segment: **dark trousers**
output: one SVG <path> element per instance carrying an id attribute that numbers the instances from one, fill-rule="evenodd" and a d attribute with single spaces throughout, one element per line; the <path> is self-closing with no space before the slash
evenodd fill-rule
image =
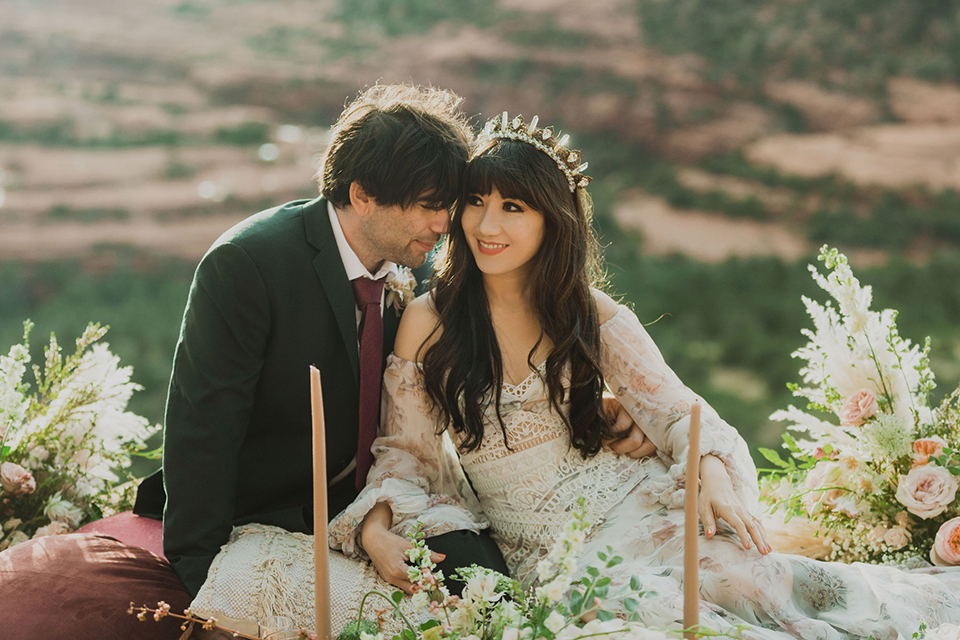
<path id="1" fill-rule="evenodd" d="M 442 570 L 445 577 L 445 583 L 452 595 L 460 595 L 464 584 L 449 578 L 458 568 L 470 566 L 474 564 L 498 571 L 504 575 L 510 576 L 500 550 L 487 531 L 478 534 L 471 531 L 454 531 L 436 537 L 425 539 L 427 546 L 434 552 L 445 554 L 445 559 L 437 565 L 437 569 Z"/>

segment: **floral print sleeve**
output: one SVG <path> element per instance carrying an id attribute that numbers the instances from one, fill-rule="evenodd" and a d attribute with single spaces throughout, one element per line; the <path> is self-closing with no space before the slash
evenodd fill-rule
<path id="1" fill-rule="evenodd" d="M 457 530 L 480 531 L 488 526 L 477 500 L 470 488 L 451 440 L 447 434 L 437 435 L 437 418 L 424 389 L 418 364 L 390 355 L 383 379 L 380 434 L 373 444 L 375 461 L 367 477 L 367 485 L 351 505 L 330 523 L 328 544 L 350 556 L 365 555 L 359 544 L 359 528 L 366 514 L 380 501 L 390 504 L 393 516 L 391 532 L 403 535 L 420 521 L 426 538 Z"/>
<path id="2" fill-rule="evenodd" d="M 615 315 L 601 326 L 602 366 L 606 384 L 638 425 L 657 447 L 658 454 L 669 467 L 669 475 L 649 489 L 661 503 L 673 507 L 681 507 L 683 502 L 683 485 L 687 459 L 689 415 L 693 402 L 701 403 L 701 426 L 700 455 L 713 454 L 724 462 L 737 492 L 751 510 L 756 511 L 758 496 L 757 473 L 746 443 L 735 429 L 721 419 L 705 401 L 685 386 L 663 359 L 657 347 L 634 314 L 627 307 L 619 306 Z"/>

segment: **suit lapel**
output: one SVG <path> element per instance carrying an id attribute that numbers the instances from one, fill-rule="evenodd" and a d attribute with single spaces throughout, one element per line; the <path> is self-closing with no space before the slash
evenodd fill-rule
<path id="1" fill-rule="evenodd" d="M 359 383 L 359 366 L 358 337 L 356 323 L 356 308 L 352 288 L 347 278 L 329 219 L 326 200 L 319 198 L 303 206 L 304 218 L 307 241 L 318 250 L 318 254 L 313 260 L 313 266 L 333 311 L 343 340 L 355 380 Z"/>

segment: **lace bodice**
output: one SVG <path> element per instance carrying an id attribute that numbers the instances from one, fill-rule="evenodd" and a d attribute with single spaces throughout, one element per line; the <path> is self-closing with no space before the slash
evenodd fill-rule
<path id="1" fill-rule="evenodd" d="M 356 529 L 366 512 L 381 500 L 391 503 L 394 532 L 401 533 L 420 519 L 429 537 L 457 529 L 479 530 L 489 525 L 514 576 L 528 582 L 539 556 L 549 548 L 569 518 L 569 512 L 578 497 L 587 497 L 591 522 L 595 522 L 644 480 L 660 502 L 671 507 L 682 503 L 682 481 L 686 458 L 687 415 L 694 400 L 704 404 L 701 454 L 713 453 L 725 461 L 737 488 L 749 502 L 756 502 L 755 472 L 743 439 L 676 378 L 633 313 L 621 306 L 615 315 L 601 326 L 603 374 L 610 389 L 657 447 L 659 456 L 640 461 L 604 450 L 587 459 L 571 446 L 569 432 L 549 402 L 540 369 L 518 385 L 503 385 L 501 403 L 507 443 L 492 406 L 487 411 L 483 441 L 475 451 L 457 451 L 458 436 L 437 437 L 437 416 L 431 413 L 418 365 L 391 355 L 385 374 L 381 434 L 374 444 L 376 461 L 368 477 L 368 484 L 356 501 L 331 523 L 330 544 L 349 553 L 358 553 Z M 659 467 L 660 474 L 650 474 L 650 467 Z"/>

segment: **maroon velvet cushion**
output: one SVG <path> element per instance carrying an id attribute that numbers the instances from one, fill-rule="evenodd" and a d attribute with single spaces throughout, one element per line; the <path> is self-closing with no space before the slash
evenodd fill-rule
<path id="1" fill-rule="evenodd" d="M 127 511 L 99 520 L 90 523 L 80 528 L 78 533 L 100 533 L 114 538 L 126 544 L 142 548 L 155 554 L 164 559 L 162 547 L 162 521 L 139 516 Z"/>
<path id="2" fill-rule="evenodd" d="M 180 625 L 175 619 L 141 622 L 127 612 L 130 601 L 154 607 L 161 600 L 170 604 L 173 611 L 180 613 L 189 605 L 191 598 L 168 563 L 150 552 L 100 534 L 76 533 L 70 535 L 46 537 L 22 543 L 0 553 L 0 637 L 20 640 L 175 640 L 181 636 Z"/>

